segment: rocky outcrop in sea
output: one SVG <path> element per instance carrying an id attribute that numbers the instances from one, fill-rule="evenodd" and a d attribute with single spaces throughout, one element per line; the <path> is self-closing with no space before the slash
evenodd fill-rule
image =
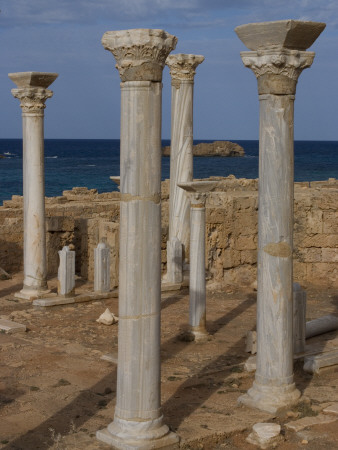
<path id="1" fill-rule="evenodd" d="M 193 156 L 210 157 L 237 157 L 244 156 L 245 154 L 243 147 L 236 143 L 228 141 L 215 141 L 210 143 L 200 143 L 193 146 Z M 162 156 L 170 156 L 170 146 L 166 146 L 162 148 Z"/>

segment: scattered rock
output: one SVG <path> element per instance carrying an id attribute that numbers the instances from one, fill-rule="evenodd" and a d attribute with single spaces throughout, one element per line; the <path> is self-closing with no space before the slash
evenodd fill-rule
<path id="1" fill-rule="evenodd" d="M 106 325 L 110 325 L 114 324 L 118 322 L 118 317 L 114 316 L 114 314 L 110 312 L 109 308 L 107 308 L 104 313 L 100 315 L 100 316 L 96 321 L 99 323 L 101 323 Z"/>
<path id="2" fill-rule="evenodd" d="M 279 424 L 269 423 L 258 423 L 253 426 L 253 430 L 246 440 L 250 443 L 254 445 L 258 445 L 260 448 L 265 449 L 282 440 L 281 433 L 280 435 L 281 430 L 281 426 Z"/>

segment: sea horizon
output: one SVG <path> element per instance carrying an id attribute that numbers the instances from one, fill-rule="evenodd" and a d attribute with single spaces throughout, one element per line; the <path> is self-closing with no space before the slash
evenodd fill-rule
<path id="1" fill-rule="evenodd" d="M 100 193 L 118 190 L 116 184 L 111 181 L 109 176 L 120 175 L 120 139 L 85 139 L 45 138 L 45 195 L 49 197 L 62 195 L 62 191 L 71 189 L 77 186 L 97 189 Z M 320 181 L 338 177 L 338 141 L 308 140 L 294 140 L 294 181 Z M 194 144 L 224 140 L 239 143 L 244 149 L 245 153 L 244 157 L 194 157 L 194 178 L 208 178 L 212 176 L 225 176 L 233 175 L 239 178 L 258 178 L 258 152 L 259 140 L 213 139 L 194 139 Z M 0 154 L 5 155 L 5 159 L 0 159 L 0 204 L 14 195 L 22 195 L 22 138 L 2 138 L 0 142 Z M 162 157 L 162 180 L 169 178 L 170 157 Z M 162 139 L 162 146 L 170 145 L 170 139 Z"/>

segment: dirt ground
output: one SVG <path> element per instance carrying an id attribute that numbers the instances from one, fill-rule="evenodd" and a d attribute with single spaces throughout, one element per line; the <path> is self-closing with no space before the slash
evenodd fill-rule
<path id="1" fill-rule="evenodd" d="M 99 359 L 103 354 L 117 354 L 117 325 L 107 326 L 97 323 L 96 319 L 107 307 L 118 316 L 118 298 L 47 308 L 33 308 L 31 302 L 15 299 L 13 294 L 22 287 L 22 274 L 17 274 L 10 280 L 0 281 L 0 317 L 27 325 L 27 332 L 10 335 L 0 333 L 0 450 L 68 449 L 105 449 L 110 447 L 96 440 L 95 433 L 98 429 L 105 428 L 113 419 L 116 383 L 116 364 Z M 338 367 L 334 366 L 314 376 L 304 373 L 300 362 L 296 363 L 295 376 L 297 387 L 302 391 L 302 399 L 298 406 L 275 415 L 237 405 L 237 398 L 252 385 L 254 375 L 244 370 L 244 363 L 249 356 L 245 351 L 245 336 L 247 331 L 255 328 L 256 295 L 254 291 L 214 291 L 207 289 L 207 324 L 211 339 L 206 343 L 185 342 L 181 333 L 187 328 L 189 301 L 188 289 L 176 292 L 162 294 L 162 407 L 165 421 L 181 438 L 181 449 L 255 449 L 245 439 L 251 431 L 253 424 L 266 421 L 281 424 L 283 441 L 276 447 L 282 449 L 338 449 L 338 420 L 329 424 L 313 426 L 297 433 L 286 430 L 285 423 L 307 416 L 314 416 L 332 402 L 338 402 Z M 338 294 L 307 285 L 307 320 L 331 313 L 338 313 Z M 320 342 L 337 337 L 338 333 L 332 332 L 306 342 Z M 92 286 L 77 279 L 77 290 L 92 290 Z M 56 287 L 56 280 L 51 280 L 51 286 Z"/>

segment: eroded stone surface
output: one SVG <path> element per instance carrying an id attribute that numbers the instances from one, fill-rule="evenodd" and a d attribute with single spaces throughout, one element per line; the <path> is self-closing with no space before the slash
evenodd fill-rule
<path id="1" fill-rule="evenodd" d="M 279 424 L 269 423 L 257 423 L 252 427 L 253 431 L 248 437 L 247 440 L 250 444 L 257 445 L 261 448 L 264 449 L 275 444 L 281 440 L 280 431 L 281 433 L 281 427 Z"/>

